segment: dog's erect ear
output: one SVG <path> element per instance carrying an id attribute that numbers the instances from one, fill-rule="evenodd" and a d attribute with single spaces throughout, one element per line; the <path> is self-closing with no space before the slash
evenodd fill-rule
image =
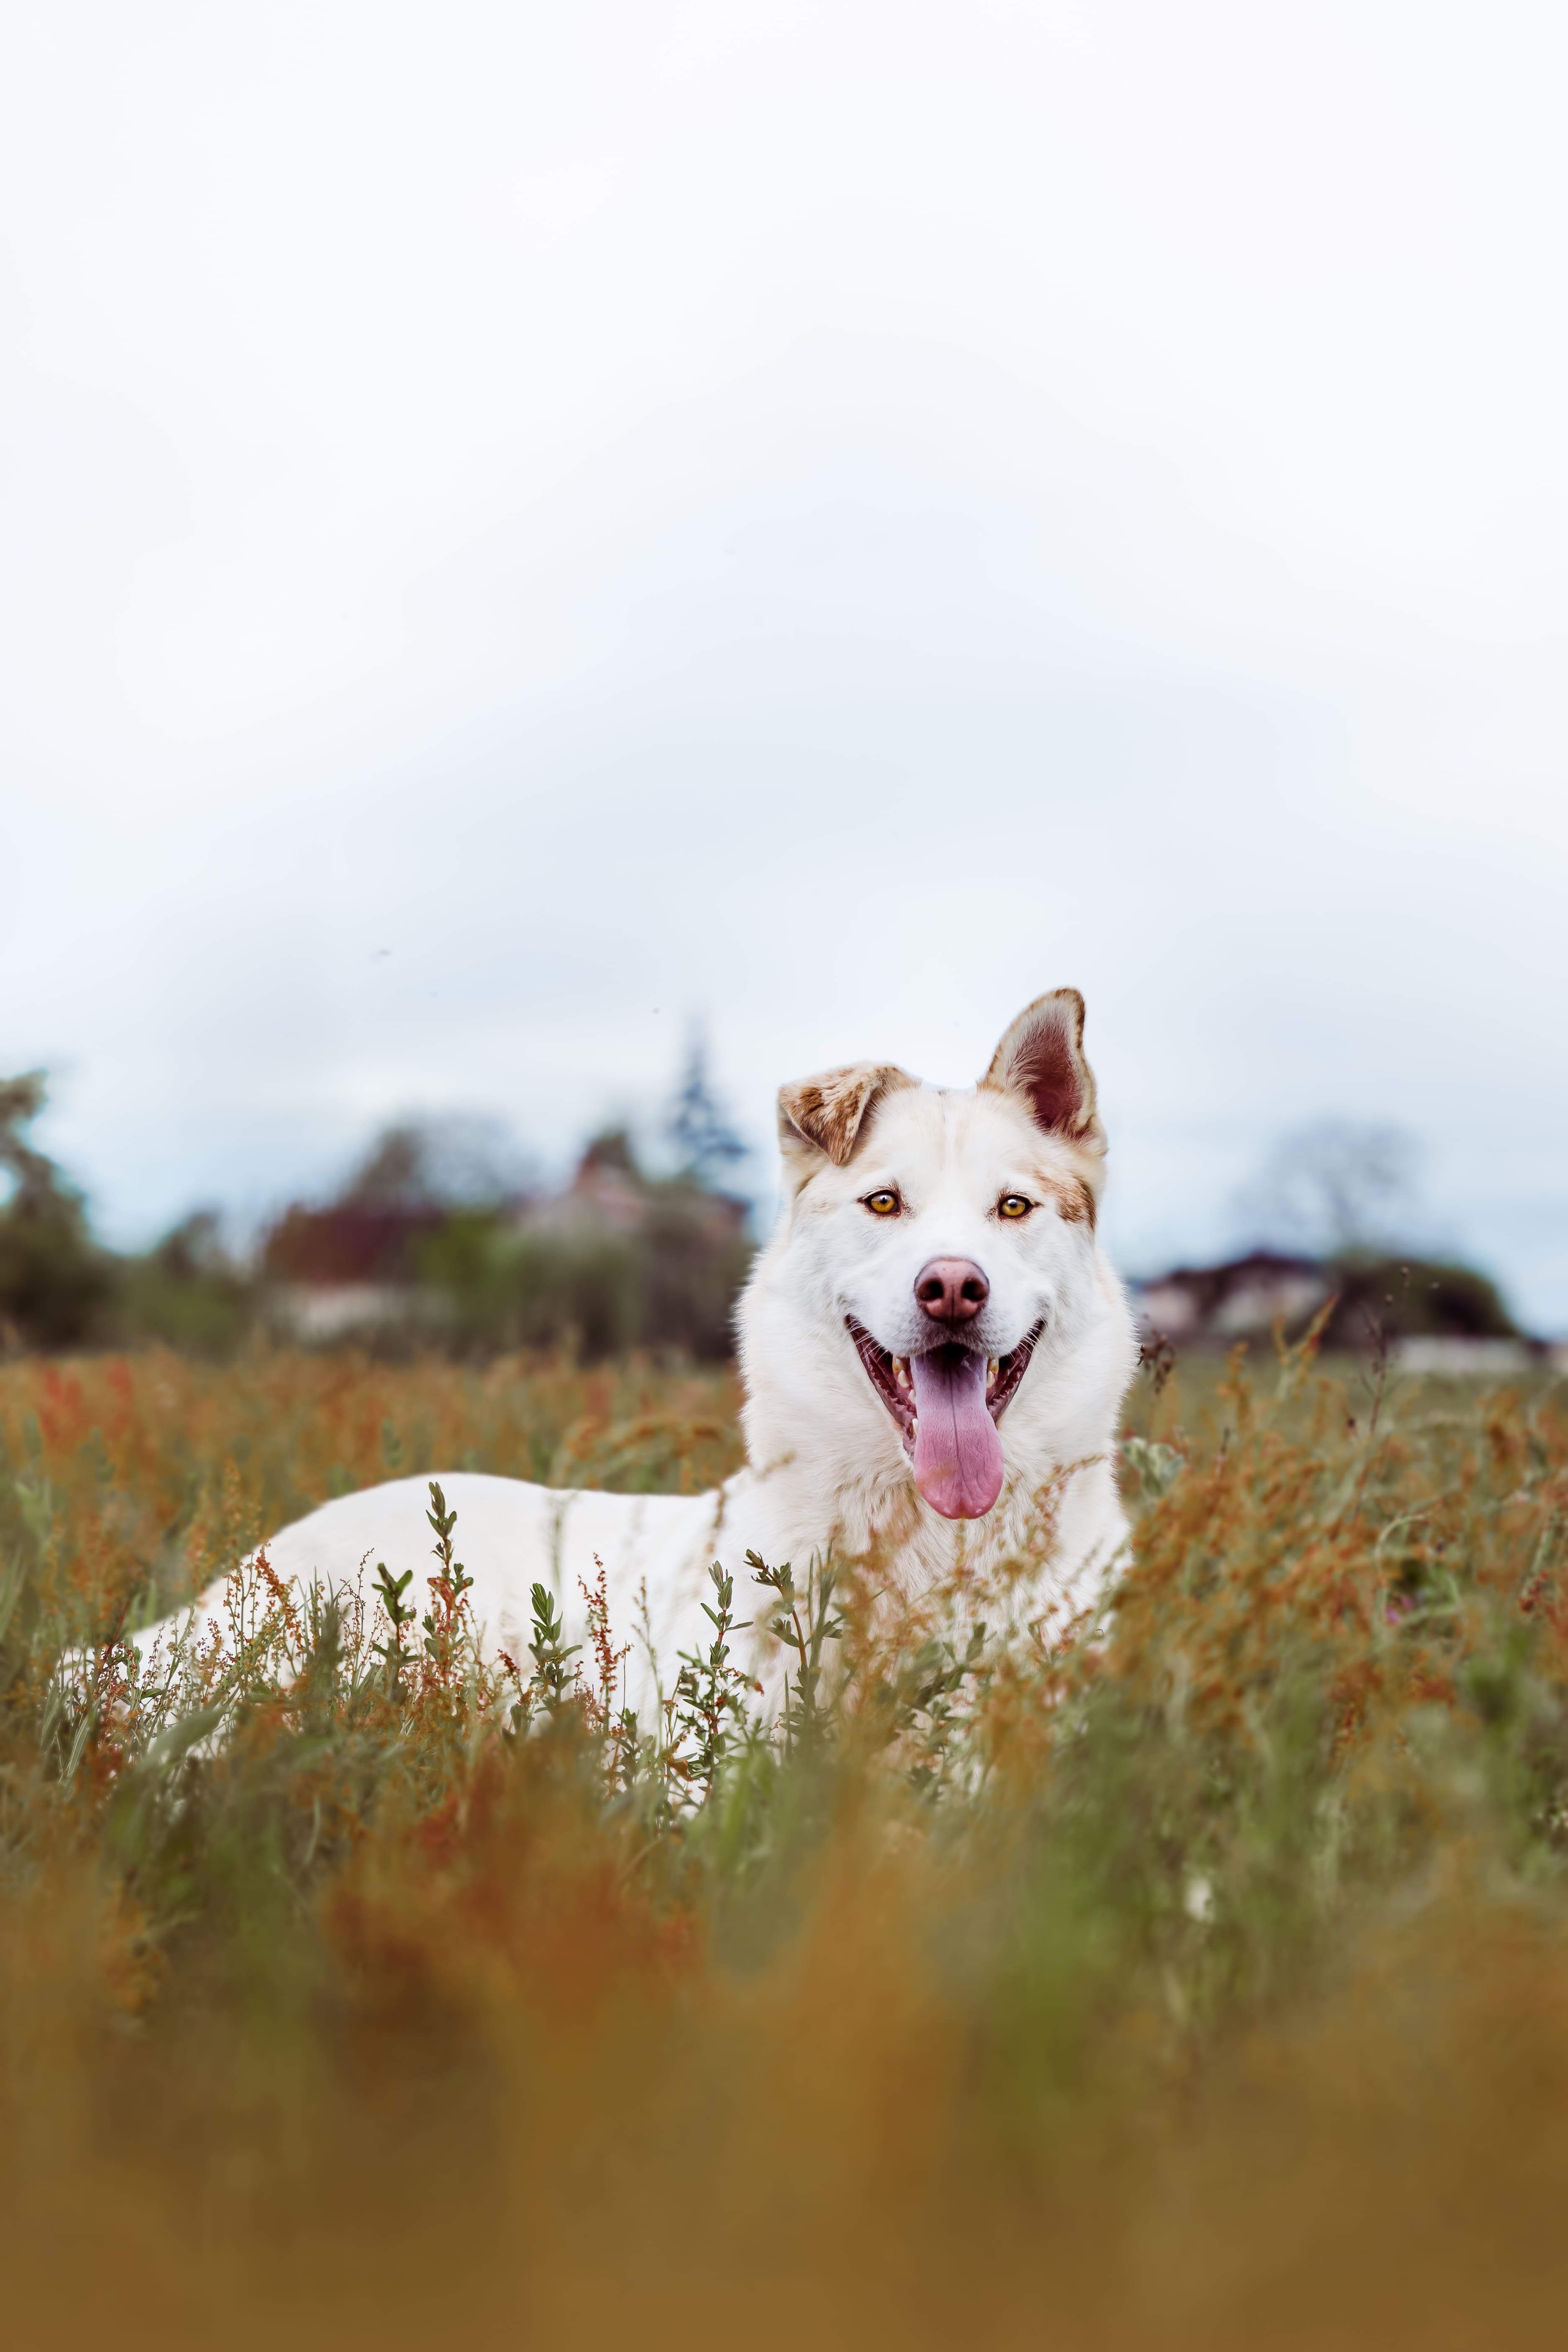
<path id="1" fill-rule="evenodd" d="M 1035 1001 L 1014 1022 L 1002 1039 L 982 1084 L 1023 1097 L 1037 1125 L 1056 1138 L 1098 1154 L 1105 1150 L 1105 1138 L 1097 1115 L 1095 1082 L 1081 1050 L 1085 1012 L 1083 998 L 1075 989 L 1059 989 Z"/>
<path id="2" fill-rule="evenodd" d="M 868 1112 L 888 1092 L 919 1084 L 907 1073 L 894 1066 L 862 1063 L 783 1086 L 778 1096 L 779 1140 L 786 1169 L 800 1184 L 826 1160 L 837 1166 L 845 1166 L 853 1154 Z"/>

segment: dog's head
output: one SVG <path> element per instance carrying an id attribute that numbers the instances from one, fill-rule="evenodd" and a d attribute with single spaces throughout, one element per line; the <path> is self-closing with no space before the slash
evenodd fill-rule
<path id="1" fill-rule="evenodd" d="M 996 1425 L 1017 1391 L 1042 1336 L 1078 1312 L 1093 1276 L 1094 1229 L 1104 1150 L 1092 1076 L 1081 1052 L 1084 1004 L 1077 991 L 1061 989 L 1035 1002 L 1013 1023 L 973 1092 L 930 1089 L 893 1066 L 860 1064 L 783 1087 L 778 1122 L 790 1207 L 790 1255 L 818 1305 L 828 1308 L 906 1447 L 921 1495 L 948 1518 L 978 1518 L 992 1508 L 1003 1486 L 1003 1450 Z"/>

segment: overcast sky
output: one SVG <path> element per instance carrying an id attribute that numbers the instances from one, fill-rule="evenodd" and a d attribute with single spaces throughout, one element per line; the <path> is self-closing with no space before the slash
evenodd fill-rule
<path id="1" fill-rule="evenodd" d="M 609 1109 L 647 1115 L 702 1017 L 721 1084 L 763 1148 L 779 1080 L 867 1055 L 966 1084 L 1026 999 L 1064 981 L 1083 988 L 1113 1151 L 1112 1238 L 1133 1271 L 1234 1239 L 1233 1196 L 1282 1130 L 1327 1116 L 1399 1121 L 1421 1142 L 1428 1234 L 1479 1258 L 1538 1326 L 1568 1331 L 1568 1092 L 1563 1084 L 1568 737 L 1568 14 L 1528 0 L 948 5 L 676 0 L 542 5 L 56 0 L 9 15 L 0 62 L 0 1070 L 47 1065 L 57 1094 L 45 1130 L 117 1239 L 143 1239 L 201 1200 L 250 1213 L 332 1177 L 381 1118 L 409 1108 L 493 1110 L 548 1162 Z"/>

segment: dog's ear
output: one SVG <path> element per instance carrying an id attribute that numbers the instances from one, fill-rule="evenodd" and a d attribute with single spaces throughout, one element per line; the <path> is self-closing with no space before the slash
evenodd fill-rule
<path id="1" fill-rule="evenodd" d="M 786 1171 L 797 1186 L 826 1159 L 835 1166 L 845 1166 L 854 1152 L 868 1114 L 888 1093 L 919 1083 L 898 1066 L 860 1063 L 784 1086 L 778 1096 L 778 1124 L 780 1146 Z"/>
<path id="2" fill-rule="evenodd" d="M 1081 1050 L 1085 1013 L 1084 999 L 1076 989 L 1059 989 L 1035 1001 L 1013 1023 L 1002 1039 L 982 1084 L 1023 1097 L 1036 1124 L 1049 1134 L 1084 1150 L 1101 1154 L 1106 1144 L 1097 1112 L 1095 1082 Z"/>

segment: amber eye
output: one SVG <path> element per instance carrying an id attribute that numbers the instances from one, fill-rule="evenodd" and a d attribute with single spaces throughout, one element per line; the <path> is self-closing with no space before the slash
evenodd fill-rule
<path id="1" fill-rule="evenodd" d="M 1027 1216 L 1034 1203 L 1022 1195 L 1009 1194 L 1002 1197 L 998 1203 L 998 1214 L 1005 1219 L 1018 1219 Z"/>
<path id="2" fill-rule="evenodd" d="M 900 1207 L 900 1198 L 896 1191 L 889 1189 L 880 1189 L 866 1197 L 863 1204 L 876 1215 L 884 1217 L 897 1214 Z"/>

